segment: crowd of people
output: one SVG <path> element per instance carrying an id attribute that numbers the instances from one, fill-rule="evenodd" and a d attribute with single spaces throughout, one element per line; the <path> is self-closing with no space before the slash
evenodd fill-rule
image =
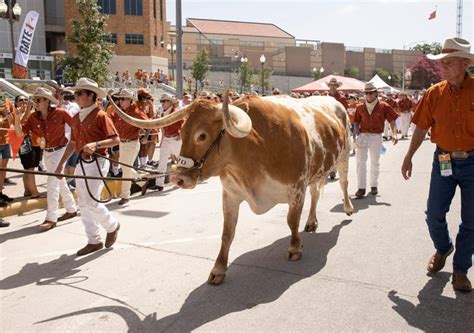
<path id="1" fill-rule="evenodd" d="M 460 37 L 445 41 L 445 52 L 431 58 L 440 60 L 445 80 L 424 91 L 410 95 L 403 91 L 395 94 L 381 92 L 370 82 L 366 84 L 364 90 L 357 94 L 341 94 L 342 83 L 333 78 L 327 82 L 328 90 L 321 95 L 331 96 L 340 102 L 346 110 L 350 121 L 356 158 L 357 180 L 356 198 L 362 199 L 370 186 L 370 195 L 378 195 L 379 159 L 384 150 L 383 141 L 390 140 L 396 145 L 399 139 L 408 139 L 411 122 L 415 124 L 411 144 L 402 166 L 402 173 L 406 180 L 411 176 L 411 159 L 431 129 L 431 139 L 437 146 L 434 158 L 426 220 L 436 251 L 429 261 L 427 269 L 433 274 L 441 270 L 448 255 L 454 251 L 454 246 L 447 229 L 446 215 L 457 186 L 461 186 L 462 222 L 455 246 L 453 282 L 455 289 L 468 291 L 472 289 L 466 273 L 472 265 L 474 245 L 474 211 L 472 203 L 474 184 L 474 120 L 471 116 L 474 81 L 467 73 L 467 69 L 474 60 L 469 43 Z M 110 90 L 108 94 L 113 103 L 108 100 L 104 91 L 92 79 L 82 78 L 72 87 L 52 91 L 39 86 L 32 95 L 32 100 L 20 94 L 12 101 L 6 101 L 0 112 L 0 167 L 6 167 L 12 153 L 6 129 L 13 128 L 21 141 L 18 152 L 24 170 L 35 170 L 44 159 L 46 169 L 62 175 L 104 176 L 108 174 L 129 179 L 138 178 L 137 170 L 152 167 L 160 173 L 167 172 L 169 161 L 176 160 L 181 148 L 181 121 L 160 129 L 142 129 L 131 125 L 118 116 L 117 108 L 133 118 L 147 120 L 170 114 L 191 103 L 193 99 L 202 98 L 220 103 L 224 100 L 222 94 L 203 91 L 193 96 L 185 92 L 182 101 L 167 93 L 161 94 L 158 109 L 153 102 L 154 96 L 146 87 L 150 81 L 163 81 L 164 75 L 160 70 L 151 75 L 139 69 L 133 76 L 145 85 L 136 92 L 126 87 L 117 92 Z M 55 227 L 58 222 L 75 217 L 80 210 L 88 242 L 76 255 L 84 255 L 115 244 L 120 225 L 104 204 L 93 198 L 100 198 L 103 183 L 99 180 L 76 179 L 77 207 L 71 192 L 72 185 L 64 178 L 49 176 L 47 183 L 47 210 L 45 220 L 39 227 L 42 232 Z M 38 190 L 34 175 L 23 174 L 24 195 L 37 198 L 43 195 Z M 159 177 L 140 185 L 143 196 L 149 189 L 160 191 L 164 190 L 164 177 Z M 118 205 L 126 205 L 130 199 L 132 182 L 123 180 Z M 3 192 L 5 172 L 0 170 L 0 206 L 8 205 L 12 199 Z M 120 76 L 117 71 L 116 77 L 120 82 L 130 80 L 130 74 L 126 71 Z M 61 216 L 57 214 L 59 196 L 67 212 Z M 88 163 L 76 169 L 78 159 L 87 161 L 95 159 L 98 164 Z M 289 95 L 294 98 L 307 98 L 320 92 Z M 159 163 L 152 160 L 158 143 L 160 147 Z M 108 233 L 104 244 L 101 239 L 99 225 Z M 233 91 L 229 97 L 233 101 L 244 96 Z M 370 155 L 370 176 L 367 182 L 367 162 Z M 0 219 L 0 227 L 7 227 L 9 222 Z M 280 91 L 275 87 L 271 94 L 280 95 Z M 254 90 L 248 95 L 259 95 Z"/>

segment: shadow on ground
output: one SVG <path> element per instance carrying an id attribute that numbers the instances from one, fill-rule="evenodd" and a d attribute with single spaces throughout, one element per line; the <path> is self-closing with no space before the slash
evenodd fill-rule
<path id="1" fill-rule="evenodd" d="M 142 319 L 132 309 L 122 306 L 108 306 L 96 307 L 62 315 L 42 321 L 36 324 L 57 320 L 73 316 L 103 312 L 112 312 L 122 317 L 127 323 L 129 332 L 142 332 L 146 331 L 155 332 L 167 331 L 178 332 L 190 332 L 210 322 L 232 313 L 237 312 L 275 301 L 290 287 L 303 279 L 311 277 L 319 272 L 325 267 L 330 250 L 336 245 L 341 229 L 350 223 L 350 220 L 345 220 L 326 233 L 300 233 L 304 246 L 302 259 L 297 262 L 290 262 L 285 259 L 290 237 L 281 238 L 268 246 L 242 255 L 236 259 L 229 267 L 226 279 L 222 285 L 214 286 L 204 283 L 190 293 L 179 312 L 159 319 L 157 313 L 151 314 Z"/>
<path id="2" fill-rule="evenodd" d="M 474 299 L 472 294 L 464 294 L 456 291 L 456 298 L 447 297 L 442 295 L 443 290 L 448 283 L 451 273 L 441 272 L 432 277 L 418 294 L 418 304 L 415 304 L 397 295 L 397 292 L 392 290 L 388 295 L 389 299 L 396 304 L 392 307 L 399 315 L 403 317 L 410 326 L 417 328 L 425 332 L 474 332 Z M 451 287 L 449 282 L 449 288 Z"/>

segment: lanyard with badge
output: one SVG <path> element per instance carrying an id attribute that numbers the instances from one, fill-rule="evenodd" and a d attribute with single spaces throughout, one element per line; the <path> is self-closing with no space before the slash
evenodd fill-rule
<path id="1" fill-rule="evenodd" d="M 441 154 L 441 152 L 438 156 L 439 163 L 441 176 L 445 177 L 452 176 L 452 170 L 451 157 L 449 153 L 445 153 Z"/>

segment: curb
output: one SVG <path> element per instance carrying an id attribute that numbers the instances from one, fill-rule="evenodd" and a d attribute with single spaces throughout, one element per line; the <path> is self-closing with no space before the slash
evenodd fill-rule
<path id="1" fill-rule="evenodd" d="M 36 210 L 43 210 L 47 208 L 47 198 L 40 198 L 32 199 L 24 198 L 24 199 L 17 201 L 16 200 L 5 207 L 0 208 L 0 218 L 17 215 L 22 215 L 29 212 Z M 121 181 L 107 181 L 107 184 L 112 192 L 112 196 L 114 199 L 120 197 L 121 187 Z M 102 200 L 108 197 L 108 192 L 104 186 L 101 196 Z M 77 195 L 74 190 L 73 195 L 77 203 Z M 62 208 L 62 205 L 60 201 L 60 208 Z"/>

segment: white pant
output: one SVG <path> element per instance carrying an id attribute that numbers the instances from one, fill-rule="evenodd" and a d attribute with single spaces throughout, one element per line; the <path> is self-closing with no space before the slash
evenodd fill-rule
<path id="1" fill-rule="evenodd" d="M 125 142 L 121 142 L 119 146 L 120 152 L 119 162 L 130 165 L 134 165 L 133 164 L 136 158 L 140 149 L 140 144 L 138 140 L 137 141 Z M 121 193 L 120 197 L 122 198 L 129 199 L 130 195 L 131 181 L 122 181 L 121 188 Z M 133 169 L 128 167 L 122 166 L 123 178 L 133 178 L 138 176 L 138 173 Z"/>
<path id="2" fill-rule="evenodd" d="M 411 112 L 403 112 L 400 114 L 401 124 L 401 135 L 403 136 L 407 136 L 411 121 Z"/>
<path id="3" fill-rule="evenodd" d="M 358 189 L 366 189 L 367 177 L 367 167 L 366 167 L 368 155 L 370 151 L 370 187 L 378 187 L 379 165 L 379 161 L 381 153 L 382 138 L 382 134 L 362 133 L 356 138 L 356 157 L 357 165 L 356 165 L 358 181 Z"/>
<path id="4" fill-rule="evenodd" d="M 48 176 L 47 181 L 47 211 L 46 220 L 57 222 L 58 217 L 57 212 L 59 205 L 59 195 L 64 207 L 68 213 L 72 213 L 76 212 L 76 205 L 72 194 L 68 187 L 64 177 L 60 179 L 54 176 Z M 65 147 L 52 152 L 44 151 L 44 160 L 47 171 L 54 172 L 65 151 Z M 63 169 L 61 173 L 65 170 Z"/>
<path id="5" fill-rule="evenodd" d="M 385 120 L 384 123 L 384 131 L 383 136 L 387 137 L 390 136 L 392 136 L 391 131 L 389 124 L 387 120 Z M 389 134 L 390 132 L 390 135 Z"/>
<path id="6" fill-rule="evenodd" d="M 76 188 L 78 203 L 81 213 L 82 221 L 84 225 L 89 244 L 97 244 L 101 242 L 101 238 L 99 224 L 109 233 L 114 231 L 118 225 L 118 221 L 113 217 L 104 204 L 94 201 L 88 193 L 84 179 L 76 179 Z M 91 194 L 96 198 L 100 199 L 101 193 L 103 188 L 103 184 L 102 180 L 89 180 L 87 180 Z M 95 162 L 91 163 L 83 163 L 85 174 L 89 176 L 100 176 Z M 101 166 L 102 174 L 106 176 L 109 168 L 109 161 L 102 158 L 98 158 L 99 164 Z M 83 174 L 80 164 L 76 168 L 76 175 L 83 175 Z"/>
<path id="7" fill-rule="evenodd" d="M 167 166 L 168 160 L 171 155 L 179 156 L 182 142 L 181 139 L 177 139 L 180 137 L 173 138 L 163 137 L 162 142 L 160 148 L 160 158 L 158 167 L 157 171 L 163 173 L 167 171 Z M 165 177 L 157 177 L 156 180 L 156 186 L 164 186 L 164 181 Z"/>

